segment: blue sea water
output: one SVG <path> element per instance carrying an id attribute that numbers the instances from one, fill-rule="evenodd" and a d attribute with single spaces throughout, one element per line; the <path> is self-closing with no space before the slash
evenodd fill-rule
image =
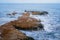
<path id="1" fill-rule="evenodd" d="M 42 16 L 38 15 L 35 15 L 34 17 L 41 20 L 43 21 L 41 22 L 44 26 L 44 28 L 45 30 L 31 31 L 24 31 L 20 30 L 23 32 L 28 36 L 30 36 L 34 38 L 36 40 L 60 40 L 60 4 L 11 4 L 13 3 L 9 4 L 7 3 L 5 4 L 0 4 L 0 25 L 10 21 L 13 20 L 14 20 L 19 16 L 26 10 L 33 11 L 47 11 L 48 13 L 48 15 L 40 15 Z M 6 14 L 13 12 L 14 11 L 16 11 L 18 14 L 12 17 L 7 16 Z M 36 17 L 36 16 L 37 16 L 38 17 Z"/>

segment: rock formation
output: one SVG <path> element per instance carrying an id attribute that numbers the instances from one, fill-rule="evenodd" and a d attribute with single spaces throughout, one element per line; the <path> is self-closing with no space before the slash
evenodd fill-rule
<path id="1" fill-rule="evenodd" d="M 19 28 L 25 30 L 31 30 L 34 29 L 32 30 L 42 27 L 43 30 L 43 25 L 40 23 L 41 21 L 34 18 L 29 17 L 30 14 L 26 13 L 24 14 L 20 17 L 19 16 L 18 20 L 12 21 L 12 22 L 14 26 L 14 27 Z"/>
<path id="2" fill-rule="evenodd" d="M 29 11 L 25 10 L 25 12 L 33 13 L 31 14 L 34 15 L 45 15 L 49 13 L 46 11 L 40 11 L 42 12 L 38 11 Z"/>
<path id="3" fill-rule="evenodd" d="M 0 29 L 0 40 L 35 40 L 32 38 L 27 36 L 23 33 L 14 28 L 13 25 L 9 24 L 5 24 L 1 26 Z"/>
<path id="4" fill-rule="evenodd" d="M 23 30 L 31 30 L 44 29 L 42 24 L 41 21 L 42 20 L 38 20 L 34 18 L 30 17 L 30 13 L 28 12 L 24 12 L 22 16 L 20 17 L 17 18 L 19 19 L 12 21 L 11 21 L 7 23 L 0 26 L 0 40 L 35 40 L 31 37 L 29 37 L 25 35 L 25 34 L 18 30 L 18 29 Z M 39 12 L 32 11 L 32 15 L 36 15 L 38 14 L 43 15 L 42 14 L 44 13 L 46 12 L 42 12 L 43 13 L 41 14 L 41 12 Z M 13 13 L 14 16 L 16 13 Z M 10 14 L 9 13 L 9 15 L 10 15 Z"/>
<path id="5" fill-rule="evenodd" d="M 38 20 L 29 16 L 31 15 L 27 12 L 24 12 L 26 13 L 22 13 L 24 14 L 16 20 L 8 22 L 9 23 L 4 24 L 4 25 L 9 24 L 10 24 L 14 27 L 21 30 L 21 29 L 24 30 L 37 30 L 38 28 L 43 29 L 43 25 L 41 24 L 41 20 Z M 8 26 L 9 25 L 7 25 L 7 26 Z"/>

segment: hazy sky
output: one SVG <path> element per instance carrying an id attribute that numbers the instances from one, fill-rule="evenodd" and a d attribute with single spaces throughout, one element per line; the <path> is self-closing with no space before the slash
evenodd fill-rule
<path id="1" fill-rule="evenodd" d="M 60 3 L 60 0 L 0 0 L 0 3 Z"/>

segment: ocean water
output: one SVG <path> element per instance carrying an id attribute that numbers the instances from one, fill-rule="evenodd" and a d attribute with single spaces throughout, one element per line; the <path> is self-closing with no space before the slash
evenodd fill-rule
<path id="1" fill-rule="evenodd" d="M 48 15 L 35 15 L 31 17 L 33 17 L 37 19 L 39 19 L 43 21 L 41 22 L 44 26 L 44 30 L 32 31 L 27 31 L 19 30 L 21 31 L 27 35 L 28 36 L 32 37 L 36 40 L 60 40 L 60 4 L 9 4 L 5 3 L 7 4 L 0 4 L 0 25 L 4 24 L 5 23 L 10 21 L 15 20 L 20 16 L 21 16 L 21 15 L 25 10 L 34 11 L 47 11 L 48 13 Z M 19 14 L 15 14 L 17 15 L 11 17 L 6 15 L 6 14 L 11 13 L 14 11 L 15 11 Z"/>

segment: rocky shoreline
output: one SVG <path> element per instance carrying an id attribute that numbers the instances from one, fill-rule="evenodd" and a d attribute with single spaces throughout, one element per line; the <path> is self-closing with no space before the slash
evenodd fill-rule
<path id="1" fill-rule="evenodd" d="M 28 37 L 28 36 L 26 36 L 26 35 L 18 30 L 27 30 L 28 31 L 28 30 L 37 30 L 38 28 L 40 30 L 44 29 L 44 25 L 41 23 L 41 20 L 37 20 L 37 19 L 30 17 L 31 13 L 32 15 L 45 15 L 48 14 L 48 12 L 44 11 L 43 12 L 39 12 L 39 11 L 27 11 L 25 10 L 25 11 L 21 17 L 18 17 L 18 19 L 17 20 L 11 21 L 0 26 L 0 38 L 1 40 L 34 40 L 32 37 Z M 11 15 L 15 15 L 15 14 L 18 14 L 16 12 L 14 12 Z M 10 14 L 9 15 L 10 15 Z"/>

